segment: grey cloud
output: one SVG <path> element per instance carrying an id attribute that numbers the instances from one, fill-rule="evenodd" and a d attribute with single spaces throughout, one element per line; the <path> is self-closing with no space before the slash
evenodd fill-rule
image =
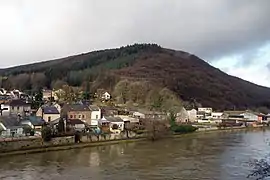
<path id="1" fill-rule="evenodd" d="M 246 52 L 263 45 L 270 40 L 270 0 L 219 0 L 221 1 L 213 0 L 169 0 L 116 0 L 112 1 L 106 0 L 80 0 L 76 1 L 70 0 L 41 0 L 37 2 L 36 0 L 15 0 L 11 2 L 5 1 L 0 3 L 0 22 L 4 28 L 0 28 L 0 67 L 26 63 L 56 58 L 78 53 L 99 49 L 116 47 L 137 42 L 147 42 L 157 43 L 165 47 L 188 51 L 202 57 L 207 60 L 215 59 L 221 56 Z M 249 62 L 244 59 L 243 62 L 245 64 Z"/>

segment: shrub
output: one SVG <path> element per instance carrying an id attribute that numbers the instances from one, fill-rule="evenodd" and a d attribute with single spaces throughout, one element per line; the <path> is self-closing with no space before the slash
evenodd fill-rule
<path id="1" fill-rule="evenodd" d="M 178 125 L 180 126 L 175 126 L 170 129 L 175 133 L 188 133 L 193 132 L 197 130 L 197 128 L 191 125 Z"/>
<path id="2" fill-rule="evenodd" d="M 42 129 L 42 136 L 43 140 L 47 142 L 51 140 L 52 136 L 52 131 L 50 127 L 48 126 L 44 126 Z"/>

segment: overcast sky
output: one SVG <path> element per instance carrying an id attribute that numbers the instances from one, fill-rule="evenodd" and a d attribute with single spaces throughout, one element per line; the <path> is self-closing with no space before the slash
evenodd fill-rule
<path id="1" fill-rule="evenodd" d="M 228 73 L 261 85 L 270 86 L 270 0 L 112 0 L 0 0 L 0 68 L 58 58 L 99 49 L 118 47 L 124 45 L 143 42 L 148 43 L 156 43 L 164 47 L 187 51 L 196 55 L 209 62 L 213 65 Z"/>

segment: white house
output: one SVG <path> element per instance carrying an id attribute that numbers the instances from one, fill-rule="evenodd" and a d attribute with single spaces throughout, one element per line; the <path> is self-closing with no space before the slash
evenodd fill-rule
<path id="1" fill-rule="evenodd" d="M 106 92 L 102 94 L 101 98 L 104 100 L 110 100 L 111 99 L 111 95 L 107 92 Z"/>
<path id="2" fill-rule="evenodd" d="M 47 122 L 53 121 L 59 118 L 60 118 L 60 113 L 55 106 L 42 106 L 44 107 L 40 107 L 37 112 L 36 115 L 37 116 L 42 117 L 42 119 L 43 119 Z"/>
<path id="3" fill-rule="evenodd" d="M 124 123 L 123 119 L 122 119 L 118 117 L 104 117 L 100 120 L 102 121 L 106 121 L 110 122 L 110 131 L 113 133 L 120 134 L 123 130 L 124 132 Z"/>
<path id="4" fill-rule="evenodd" d="M 101 110 L 98 106 L 92 105 L 90 105 L 89 108 L 91 112 L 91 120 L 96 120 L 101 119 Z"/>
<path id="5" fill-rule="evenodd" d="M 188 122 L 189 121 L 188 118 L 188 113 L 184 107 L 183 107 L 179 113 L 177 113 L 176 120 L 176 122 Z"/>
<path id="6" fill-rule="evenodd" d="M 101 110 L 98 106 L 94 105 L 90 105 L 89 108 L 91 112 L 91 124 L 89 125 L 96 127 L 97 127 L 102 114 L 101 115 Z"/>
<path id="7" fill-rule="evenodd" d="M 250 112 L 246 111 L 247 112 L 243 113 L 244 119 L 246 119 L 248 121 L 258 121 L 259 118 L 257 114 L 255 113 Z"/>
<path id="8" fill-rule="evenodd" d="M 188 118 L 190 122 L 194 122 L 197 121 L 197 110 L 195 109 L 191 109 L 193 110 L 189 110 L 187 111 L 188 115 Z"/>
<path id="9" fill-rule="evenodd" d="M 213 111 L 212 108 L 206 107 L 208 108 L 198 108 L 198 111 L 207 113 L 208 114 L 212 114 Z"/>
<path id="10" fill-rule="evenodd" d="M 223 115 L 223 113 L 221 112 L 212 112 L 212 119 L 215 119 L 213 120 L 217 119 L 221 119 Z"/>

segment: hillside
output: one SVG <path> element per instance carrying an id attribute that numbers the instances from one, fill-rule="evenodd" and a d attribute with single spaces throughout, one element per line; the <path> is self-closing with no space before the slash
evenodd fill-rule
<path id="1" fill-rule="evenodd" d="M 9 77 L 8 80 L 4 81 L 3 85 L 10 88 L 15 87 L 23 89 L 37 88 L 39 86 L 50 86 L 54 83 L 61 81 L 74 86 L 84 86 L 86 82 L 91 81 L 94 88 L 103 88 L 112 89 L 116 82 L 121 78 L 126 78 L 132 80 L 144 80 L 148 81 L 154 85 L 167 87 L 178 95 L 185 101 L 190 101 L 195 99 L 204 106 L 211 106 L 220 109 L 231 109 L 235 107 L 239 109 L 264 106 L 270 108 L 270 89 L 265 87 L 260 86 L 229 75 L 211 66 L 206 62 L 195 56 L 185 52 L 165 49 L 153 44 L 135 44 L 135 45 L 114 49 L 98 51 L 88 53 L 50 61 L 21 66 L 0 70 L 1 76 Z"/>

